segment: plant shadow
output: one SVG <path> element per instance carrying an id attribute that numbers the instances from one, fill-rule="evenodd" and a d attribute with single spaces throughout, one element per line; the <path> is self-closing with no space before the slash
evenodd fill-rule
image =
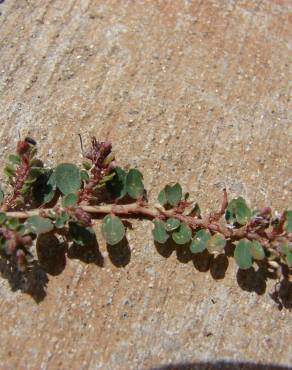
<path id="1" fill-rule="evenodd" d="M 246 270 L 238 269 L 236 277 L 238 284 L 241 288 L 243 290 L 250 292 L 254 292 L 259 295 L 265 294 L 266 288 L 266 282 L 268 278 L 274 278 L 274 276 L 269 272 L 266 263 L 258 263 L 256 268 L 253 266 Z"/>
<path id="2" fill-rule="evenodd" d="M 282 266 L 283 276 L 282 280 L 277 282 L 275 285 L 274 290 L 270 295 L 270 296 L 274 301 L 277 305 L 279 310 L 282 310 L 283 308 L 288 309 L 292 309 L 292 283 L 289 279 L 289 268 L 285 265 L 286 266 Z"/>
<path id="3" fill-rule="evenodd" d="M 156 241 L 154 241 L 154 244 L 156 249 L 159 254 L 165 258 L 169 258 L 171 255 L 176 249 L 176 245 L 172 239 L 170 238 L 164 243 L 159 243 Z"/>
<path id="4" fill-rule="evenodd" d="M 288 370 L 292 368 L 289 366 L 284 366 L 273 364 L 263 364 L 248 362 L 226 361 L 222 360 L 222 361 L 209 362 L 209 361 L 188 362 L 184 363 L 177 363 L 159 366 L 149 370 L 268 370 L 266 369 L 273 370 Z"/>
<path id="5" fill-rule="evenodd" d="M 36 244 L 36 251 L 39 263 L 45 271 L 49 274 L 53 276 L 59 275 L 65 269 L 66 263 L 66 252 L 69 246 L 64 242 L 60 242 L 58 238 L 52 233 L 48 233 L 46 234 L 42 234 L 38 236 Z"/>
<path id="6" fill-rule="evenodd" d="M 95 234 L 94 236 L 90 242 L 89 242 L 84 246 L 78 245 L 74 243 L 72 244 L 68 250 L 67 254 L 68 258 L 73 259 L 77 259 L 85 263 L 90 264 L 94 264 L 100 267 L 104 267 L 104 258 L 100 251 L 98 243 Z"/>
<path id="7" fill-rule="evenodd" d="M 228 241 L 225 247 L 223 253 L 216 255 L 211 254 L 206 250 L 200 253 L 193 254 L 190 250 L 189 244 L 179 246 L 175 244 L 171 238 L 169 238 L 166 243 L 162 244 L 155 242 L 155 246 L 158 253 L 165 258 L 169 258 L 175 250 L 178 261 L 184 263 L 192 262 L 195 269 L 201 272 L 209 272 L 214 280 L 220 280 L 224 278 L 229 265 L 228 257 L 233 257 L 235 246 Z M 243 291 L 254 292 L 258 295 L 263 295 L 266 291 L 268 279 L 279 280 L 276 271 L 270 269 L 270 267 L 266 261 L 255 261 L 254 266 L 246 270 L 238 269 L 236 276 L 238 285 Z M 284 272 L 284 278 L 276 283 L 274 291 L 270 295 L 272 299 L 276 302 L 280 310 L 284 308 L 288 309 L 292 309 L 292 284 L 289 280 L 289 271 Z M 284 264 L 281 269 L 285 269 Z"/>
<path id="8" fill-rule="evenodd" d="M 189 244 L 183 245 L 177 245 L 170 237 L 165 244 L 161 244 L 155 241 L 155 245 L 157 252 L 165 258 L 169 258 L 174 251 L 176 252 L 176 256 L 179 262 L 183 263 L 187 263 L 191 261 L 196 269 L 201 272 L 205 272 L 210 271 L 212 277 L 216 280 L 223 279 L 227 270 L 229 263 L 226 254 L 220 254 L 216 256 L 209 254 L 207 250 L 204 250 L 203 252 L 195 254 L 190 251 Z"/>
<path id="9" fill-rule="evenodd" d="M 131 252 L 127 238 L 125 236 L 122 241 L 117 244 L 113 246 L 107 244 L 107 249 L 111 262 L 117 267 L 124 267 L 129 264 L 131 257 Z"/>
<path id="10" fill-rule="evenodd" d="M 46 296 L 46 290 L 49 279 L 48 275 L 56 276 L 62 273 L 66 266 L 66 257 L 73 259 L 78 259 L 88 264 L 93 263 L 100 267 L 104 266 L 104 259 L 99 249 L 97 241 L 95 237 L 83 247 L 73 243 L 69 248 L 67 242 L 62 242 L 52 233 L 40 234 L 36 241 L 36 250 L 37 260 L 33 260 L 29 265 L 27 271 L 23 272 L 18 271 L 15 261 L 4 258 L 0 258 L 0 272 L 2 277 L 7 280 L 12 291 L 19 290 L 29 295 L 38 303 L 42 302 Z"/>
<path id="11" fill-rule="evenodd" d="M 36 241 L 36 251 L 37 259 L 29 263 L 25 272 L 18 271 L 15 261 L 11 259 L 1 258 L 0 261 L 0 271 L 3 278 L 7 279 L 12 291 L 16 291 L 19 290 L 29 295 L 34 299 L 36 303 L 40 303 L 46 296 L 46 290 L 49 279 L 48 275 L 56 276 L 63 272 L 66 265 L 66 259 L 67 243 L 61 243 L 56 236 L 51 233 L 46 234 L 39 235 Z"/>
<path id="12" fill-rule="evenodd" d="M 9 284 L 12 291 L 14 292 L 18 290 L 29 295 L 33 298 L 36 303 L 43 301 L 46 296 L 46 288 L 49 281 L 48 275 L 41 265 L 36 261 L 32 263 L 29 270 L 24 273 L 18 271 L 14 263 L 4 259 L 0 259 L 0 272 L 2 277 L 7 280 Z"/>

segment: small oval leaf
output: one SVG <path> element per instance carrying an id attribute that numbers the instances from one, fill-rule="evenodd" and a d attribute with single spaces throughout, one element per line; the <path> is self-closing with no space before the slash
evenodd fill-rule
<path id="1" fill-rule="evenodd" d="M 244 239 L 240 241 L 239 242 L 236 247 L 234 253 L 234 258 L 240 269 L 244 269 L 242 270 L 249 269 L 252 265 L 252 256 L 250 251 L 251 243 L 251 242 L 245 239 Z"/>
<path id="2" fill-rule="evenodd" d="M 179 183 L 174 184 L 176 185 L 170 186 L 172 185 L 167 185 L 165 188 L 165 192 L 167 200 L 168 203 L 173 206 L 177 206 L 181 200 L 182 198 L 182 189 Z"/>
<path id="3" fill-rule="evenodd" d="M 85 170 L 81 170 L 80 172 L 81 180 L 86 182 L 87 181 L 91 178 L 90 177 L 87 171 Z"/>
<path id="4" fill-rule="evenodd" d="M 90 170 L 92 166 L 92 164 L 88 162 L 84 161 L 82 164 L 82 165 L 86 171 Z"/>
<path id="5" fill-rule="evenodd" d="M 13 217 L 9 218 L 6 221 L 6 225 L 9 229 L 13 230 L 17 229 L 17 228 L 19 225 L 20 224 L 18 219 Z"/>
<path id="6" fill-rule="evenodd" d="M 40 167 L 31 167 L 29 171 L 29 179 L 30 183 L 32 183 L 38 179 L 42 174 L 44 174 L 46 170 L 44 168 Z"/>
<path id="7" fill-rule="evenodd" d="M 207 230 L 201 229 L 203 230 L 199 230 L 195 235 L 190 246 L 190 249 L 192 253 L 199 253 L 203 252 L 206 248 L 207 247 L 207 243 L 211 236 L 210 232 Z"/>
<path id="8" fill-rule="evenodd" d="M 175 243 L 181 245 L 183 245 L 187 243 L 191 240 L 192 236 L 192 231 L 189 226 L 183 223 L 182 223 L 177 231 L 173 232 L 172 237 Z"/>
<path id="9" fill-rule="evenodd" d="M 143 176 L 139 170 L 135 169 L 130 169 L 129 173 L 127 174 L 126 181 L 126 189 L 129 196 L 134 199 L 137 199 L 142 197 L 144 193 L 144 186 L 142 181 L 143 177 Z"/>
<path id="10" fill-rule="evenodd" d="M 286 261 L 289 267 L 292 267 L 292 251 L 291 251 L 287 253 L 286 256 Z"/>
<path id="11" fill-rule="evenodd" d="M 251 243 L 250 248 L 250 252 L 252 256 L 255 260 L 261 260 L 265 258 L 265 253 L 264 249 L 260 243 L 259 241 L 255 240 L 254 239 Z"/>
<path id="12" fill-rule="evenodd" d="M 163 207 L 166 203 L 167 205 L 167 200 L 166 196 L 165 189 L 164 189 L 160 191 L 158 195 L 158 200 L 159 202 Z"/>
<path id="13" fill-rule="evenodd" d="M 4 173 L 9 179 L 15 176 L 15 170 L 13 166 L 9 164 L 4 168 Z"/>
<path id="14" fill-rule="evenodd" d="M 36 215 L 37 216 L 32 216 L 27 219 L 27 225 L 29 229 L 32 233 L 37 234 L 37 235 L 49 232 L 53 230 L 54 228 L 54 226 L 51 220 L 50 219 L 41 217 Z"/>
<path id="15" fill-rule="evenodd" d="M 56 218 L 55 225 L 58 228 L 64 228 L 66 224 L 70 217 L 68 213 L 64 211 Z"/>
<path id="16" fill-rule="evenodd" d="M 78 200 L 78 196 L 76 194 L 72 194 L 72 193 L 67 195 L 62 199 L 62 203 L 64 207 L 72 207 L 76 206 Z"/>
<path id="17" fill-rule="evenodd" d="M 215 234 L 208 240 L 207 247 L 209 253 L 219 252 L 224 249 L 224 248 L 226 244 L 226 240 L 224 236 L 220 234 Z"/>
<path id="18" fill-rule="evenodd" d="M 114 215 L 108 215 L 104 217 L 102 225 L 102 232 L 104 237 L 109 245 L 113 245 L 117 244 L 124 238 L 125 232 L 125 228 L 120 218 Z"/>
<path id="19" fill-rule="evenodd" d="M 0 225 L 4 224 L 5 220 L 6 222 L 7 217 L 5 213 L 1 212 L 0 213 Z"/>
<path id="20" fill-rule="evenodd" d="M 281 248 L 283 253 L 284 253 L 286 261 L 289 267 L 292 267 L 292 243 L 290 243 L 287 241 L 286 241 L 282 244 Z"/>
<path id="21" fill-rule="evenodd" d="M 286 213 L 286 216 L 285 229 L 288 233 L 292 233 L 292 210 L 288 210 Z"/>
<path id="22" fill-rule="evenodd" d="M 19 165 L 21 164 L 21 160 L 19 156 L 18 155 L 11 154 L 8 158 L 11 163 L 15 165 Z"/>
<path id="23" fill-rule="evenodd" d="M 241 225 L 245 225 L 250 219 L 252 214 L 250 209 L 248 207 L 244 198 L 240 197 L 238 199 L 237 197 L 236 210 L 236 218 L 237 222 Z"/>
<path id="24" fill-rule="evenodd" d="M 237 223 L 240 225 L 245 225 L 250 219 L 252 215 L 251 211 L 248 207 L 244 198 L 240 197 L 231 200 L 228 205 L 227 209 L 225 213 L 225 218 L 227 222 L 232 224 Z"/>
<path id="25" fill-rule="evenodd" d="M 108 175 L 103 177 L 100 182 L 101 185 L 105 184 L 109 182 L 115 177 L 115 173 L 113 172 Z"/>
<path id="26" fill-rule="evenodd" d="M 81 177 L 79 168 L 76 165 L 68 163 L 64 163 L 57 166 L 55 172 L 56 180 L 56 184 L 59 190 L 65 195 L 72 193 L 75 193 L 80 189 L 81 185 Z"/>
<path id="27" fill-rule="evenodd" d="M 168 231 L 172 231 L 177 229 L 180 225 L 180 221 L 174 218 L 170 218 L 166 221 L 165 225 L 165 229 Z"/>
<path id="28" fill-rule="evenodd" d="M 164 222 L 160 220 L 155 220 L 153 221 L 154 225 L 154 229 L 152 231 L 153 237 L 155 241 L 161 244 L 163 244 L 168 240 L 169 236 L 167 232 L 166 231 Z"/>

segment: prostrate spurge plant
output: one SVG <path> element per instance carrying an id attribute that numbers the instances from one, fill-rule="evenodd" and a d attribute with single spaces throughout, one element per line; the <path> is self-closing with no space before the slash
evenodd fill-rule
<path id="1" fill-rule="evenodd" d="M 81 168 L 72 163 L 63 163 L 54 168 L 46 168 L 40 160 L 36 158 L 36 144 L 33 139 L 27 138 L 17 143 L 17 154 L 8 156 L 9 162 L 4 170 L 11 190 L 6 195 L 0 190 L 0 243 L 1 257 L 12 266 L 23 272 L 30 268 L 32 256 L 31 247 L 38 236 L 45 233 L 58 234 L 68 242 L 84 246 L 95 236 L 92 227 L 92 216 L 104 215 L 102 222 L 102 233 L 107 243 L 118 248 L 125 235 L 126 229 L 121 217 L 143 217 L 153 221 L 153 237 L 156 242 L 162 244 L 170 239 L 182 248 L 189 248 L 192 253 L 199 254 L 206 250 L 211 254 L 224 253 L 227 241 L 235 245 L 234 257 L 240 269 L 249 269 L 254 261 L 266 259 L 268 265 L 281 273 L 281 269 L 289 270 L 292 265 L 292 211 L 286 210 L 280 215 L 274 215 L 269 207 L 259 210 L 251 210 L 243 198 L 239 197 L 228 202 L 226 190 L 224 190 L 222 205 L 220 211 L 203 216 L 197 203 L 189 201 L 189 193 L 184 194 L 179 183 L 165 186 L 158 195 L 159 204 L 151 207 L 148 203 L 142 175 L 136 168 L 126 171 L 115 164 L 111 144 L 107 142 L 99 142 L 93 137 L 91 141 L 91 147 Z"/>

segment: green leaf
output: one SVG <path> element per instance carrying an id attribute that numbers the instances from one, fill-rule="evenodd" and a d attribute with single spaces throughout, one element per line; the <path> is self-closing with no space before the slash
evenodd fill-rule
<path id="1" fill-rule="evenodd" d="M 265 253 L 264 249 L 260 243 L 259 241 L 255 240 L 254 239 L 251 243 L 250 248 L 250 252 L 252 256 L 255 260 L 261 260 L 265 258 Z"/>
<path id="2" fill-rule="evenodd" d="M 248 269 L 252 266 L 252 262 L 251 247 L 251 242 L 245 239 L 241 240 L 240 240 L 235 249 L 234 254 L 234 258 L 240 269 L 244 269 L 242 270 Z"/>
<path id="3" fill-rule="evenodd" d="M 126 187 L 126 173 L 122 168 L 118 167 L 116 167 L 113 172 L 115 175 L 111 181 L 106 184 L 107 188 L 115 199 L 121 199 L 125 196 L 127 192 Z"/>
<path id="4" fill-rule="evenodd" d="M 286 213 L 286 218 L 285 229 L 288 233 L 292 233 L 292 210 L 288 210 Z"/>
<path id="5" fill-rule="evenodd" d="M 155 220 L 153 221 L 154 225 L 154 229 L 152 231 L 153 237 L 155 241 L 161 244 L 163 244 L 168 240 L 169 236 L 167 232 L 166 231 L 164 222 L 160 220 Z"/>
<path id="6" fill-rule="evenodd" d="M 108 175 L 103 177 L 100 182 L 100 184 L 105 184 L 111 181 L 115 176 L 115 172 L 112 172 L 112 173 Z"/>
<path id="7" fill-rule="evenodd" d="M 69 224 L 69 232 L 72 239 L 74 243 L 81 246 L 85 246 L 90 243 L 94 241 L 96 236 L 94 230 L 90 227 L 85 227 L 75 223 L 71 222 Z"/>
<path id="8" fill-rule="evenodd" d="M 29 192 L 31 188 L 31 184 L 27 184 L 26 181 L 24 185 L 22 188 L 20 193 L 24 196 L 25 195 Z"/>
<path id="9" fill-rule="evenodd" d="M 64 211 L 56 218 L 55 225 L 58 229 L 62 229 L 66 224 L 70 217 L 68 213 Z"/>
<path id="10" fill-rule="evenodd" d="M 10 217 L 12 218 L 8 218 L 6 221 L 6 224 L 9 229 L 14 230 L 20 225 L 18 224 L 20 224 L 18 219 L 13 217 Z"/>
<path id="11" fill-rule="evenodd" d="M 76 206 L 78 200 L 78 196 L 76 194 L 70 193 L 72 194 L 67 194 L 62 200 L 63 207 L 72 207 Z"/>
<path id="12" fill-rule="evenodd" d="M 180 225 L 180 221 L 174 218 L 170 218 L 166 221 L 165 225 L 165 229 L 168 231 L 172 231 L 177 229 Z"/>
<path id="13" fill-rule="evenodd" d="M 108 166 L 113 160 L 114 162 L 115 156 L 113 153 L 110 153 L 105 159 L 103 163 L 104 166 Z"/>
<path id="14" fill-rule="evenodd" d="M 291 267 L 292 265 L 292 251 L 290 251 L 290 252 L 286 254 L 286 260 L 289 267 Z"/>
<path id="15" fill-rule="evenodd" d="M 292 265 L 292 244 L 291 244 L 287 241 L 285 241 L 282 245 L 281 247 L 284 254 L 286 258 L 286 261 L 289 267 L 291 267 Z"/>
<path id="16" fill-rule="evenodd" d="M 292 253 L 292 245 L 289 245 L 288 241 L 285 241 L 281 246 L 282 252 L 286 255 L 291 251 Z"/>
<path id="17" fill-rule="evenodd" d="M 67 212 L 63 211 L 56 219 L 55 224 L 56 227 L 60 229 L 61 229 L 62 227 L 63 229 L 66 224 L 68 220 L 69 221 L 70 216 L 69 215 Z"/>
<path id="18" fill-rule="evenodd" d="M 232 224 L 236 222 L 236 216 L 235 212 L 236 208 L 236 199 L 232 199 L 229 203 L 225 213 L 225 218 L 228 223 Z"/>
<path id="19" fill-rule="evenodd" d="M 19 234 L 24 235 L 27 230 L 25 224 L 22 224 L 22 223 L 18 225 L 16 229 L 16 230 Z"/>
<path id="20" fill-rule="evenodd" d="M 207 230 L 202 230 L 204 229 L 197 231 L 194 237 L 190 246 L 190 249 L 192 253 L 198 253 L 202 252 L 206 249 L 209 238 L 210 240 L 211 235 L 209 231 Z"/>
<path id="21" fill-rule="evenodd" d="M 79 168 L 76 165 L 68 163 L 64 163 L 57 166 L 55 172 L 56 180 L 56 184 L 59 190 L 65 195 L 72 193 L 75 193 L 80 189 L 81 185 L 81 177 Z"/>
<path id="22" fill-rule="evenodd" d="M 172 186 L 170 185 L 166 185 L 165 190 L 166 198 L 168 203 L 173 206 L 177 206 L 181 200 L 182 198 L 182 189 L 179 183 L 176 183 L 176 184 Z"/>
<path id="23" fill-rule="evenodd" d="M 10 154 L 8 158 L 11 163 L 15 165 L 20 165 L 21 163 L 21 159 L 18 155 Z"/>
<path id="24" fill-rule="evenodd" d="M 36 181 L 33 185 L 33 196 L 36 201 L 40 204 L 45 204 L 50 202 L 53 198 L 55 194 L 56 190 L 56 182 L 55 173 L 54 171 L 50 169 L 51 170 L 46 170 Z"/>
<path id="25" fill-rule="evenodd" d="M 224 249 L 224 248 L 226 244 L 226 240 L 224 236 L 220 234 L 216 234 L 212 236 L 211 237 L 207 243 L 207 248 L 209 252 L 209 253 L 218 252 L 219 252 Z"/>
<path id="26" fill-rule="evenodd" d="M 4 224 L 5 220 L 6 222 L 7 217 L 5 213 L 1 212 L 0 213 L 0 223 L 1 225 Z"/>
<path id="27" fill-rule="evenodd" d="M 88 162 L 84 161 L 82 164 L 82 165 L 86 171 L 90 170 L 92 166 L 92 164 Z"/>
<path id="28" fill-rule="evenodd" d="M 135 169 L 130 169 L 129 173 L 127 174 L 126 181 L 126 189 L 129 196 L 134 199 L 137 199 L 142 197 L 144 193 L 144 186 L 142 181 L 143 177 L 143 176 L 139 170 Z"/>
<path id="29" fill-rule="evenodd" d="M 81 180 L 83 181 L 87 181 L 91 178 L 90 177 L 87 171 L 83 170 L 80 171 Z"/>
<path id="30" fill-rule="evenodd" d="M 0 237 L 0 252 L 6 252 L 7 248 L 6 250 L 7 246 L 7 240 L 4 238 Z"/>
<path id="31" fill-rule="evenodd" d="M 34 158 L 29 161 L 29 166 L 32 167 L 42 167 L 43 169 L 43 165 L 42 161 L 36 158 Z"/>
<path id="32" fill-rule="evenodd" d="M 120 218 L 114 215 L 108 215 L 104 217 L 102 225 L 102 232 L 104 237 L 109 245 L 113 245 L 117 244 L 124 238 L 125 232 L 125 228 Z"/>
<path id="33" fill-rule="evenodd" d="M 245 200 L 241 197 L 239 197 L 238 199 L 237 197 L 236 212 L 236 218 L 237 222 L 241 225 L 245 225 L 250 219 L 252 214 L 250 209 L 248 207 Z"/>
<path id="34" fill-rule="evenodd" d="M 36 216 L 32 216 L 27 219 L 27 225 L 29 229 L 32 233 L 37 234 L 37 235 L 49 232 L 53 230 L 54 228 L 54 226 L 51 220 L 47 218 L 45 218 L 35 215 Z"/>
<path id="35" fill-rule="evenodd" d="M 36 180 L 40 176 L 44 173 L 45 173 L 46 170 L 44 168 L 40 167 L 31 167 L 29 173 L 29 177 L 32 182 Z"/>
<path id="36" fill-rule="evenodd" d="M 15 170 L 14 166 L 13 166 L 9 164 L 4 168 L 4 174 L 9 178 L 11 178 L 15 176 Z"/>
<path id="37" fill-rule="evenodd" d="M 160 191 L 158 196 L 158 200 L 161 205 L 163 206 L 168 203 L 167 202 L 167 201 L 165 189 L 164 189 Z"/>
<path id="38" fill-rule="evenodd" d="M 242 197 L 238 197 L 238 198 L 231 200 L 228 205 L 225 215 L 225 218 L 227 222 L 233 224 L 236 222 L 241 225 L 245 225 L 250 219 L 252 215 L 251 211 L 248 207 L 245 200 Z"/>
<path id="39" fill-rule="evenodd" d="M 189 226 L 183 223 L 182 223 L 177 231 L 173 232 L 172 237 L 175 243 L 181 245 L 188 243 L 191 240 L 192 236 L 192 232 Z"/>

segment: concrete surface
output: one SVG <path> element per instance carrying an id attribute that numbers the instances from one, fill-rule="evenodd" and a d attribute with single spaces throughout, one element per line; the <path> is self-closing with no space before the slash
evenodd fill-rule
<path id="1" fill-rule="evenodd" d="M 88 142 L 91 134 L 112 141 L 120 165 L 136 166 L 143 171 L 150 199 L 154 201 L 159 190 L 167 183 L 178 179 L 206 211 L 219 206 L 222 186 L 226 185 L 231 196 L 242 195 L 255 206 L 270 205 L 279 211 L 291 204 L 292 179 L 291 68 L 291 0 L 140 1 L 120 0 L 7 0 L 0 3 L 0 98 L 1 168 L 18 139 L 18 132 L 31 135 L 38 141 L 41 155 L 49 165 L 66 160 L 81 161 L 78 133 Z M 291 282 L 280 293 L 280 303 L 271 298 L 276 282 L 261 271 L 238 274 L 232 258 L 216 261 L 192 261 L 180 251 L 157 250 L 152 241 L 150 222 L 133 221 L 133 230 L 128 231 L 128 243 L 121 252 L 107 250 L 97 225 L 99 251 L 71 250 L 64 266 L 51 256 L 51 263 L 35 273 L 35 286 L 26 287 L 27 282 L 17 281 L 3 267 L 0 282 L 1 306 L 0 343 L 0 369 L 153 369 L 172 363 L 171 369 L 197 368 L 202 369 L 279 369 L 292 364 L 291 335 Z"/>

